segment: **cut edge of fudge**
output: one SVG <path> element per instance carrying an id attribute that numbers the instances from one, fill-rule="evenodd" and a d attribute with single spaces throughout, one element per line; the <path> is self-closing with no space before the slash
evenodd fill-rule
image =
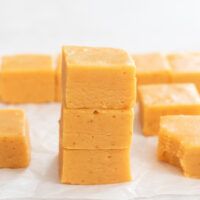
<path id="1" fill-rule="evenodd" d="M 12 114 L 20 115 L 21 120 L 17 120 L 13 119 L 11 124 L 9 123 L 4 123 L 4 125 L 0 127 L 0 135 L 1 145 L 0 149 L 2 154 L 2 158 L 0 162 L 0 168 L 24 168 L 28 167 L 31 159 L 31 146 L 30 141 L 29 130 L 28 121 L 24 111 L 20 109 L 2 109 L 4 110 L 0 110 L 0 115 L 5 115 L 2 113 L 11 112 L 9 113 L 16 112 Z M 0 122 L 5 121 L 2 116 L 0 120 Z M 18 123 L 15 127 L 11 127 L 14 123 Z M 3 151 L 7 151 L 4 154 Z"/>
<path id="2" fill-rule="evenodd" d="M 181 169 L 184 175 L 189 177 L 196 178 L 200 178 L 199 168 L 200 168 L 199 164 L 200 160 L 200 142 L 198 139 L 200 134 L 200 130 L 197 125 L 200 121 L 200 116 L 184 115 L 176 115 L 174 116 L 165 116 L 161 117 L 160 129 L 158 146 L 157 150 L 157 154 L 158 160 L 163 161 L 178 167 Z"/>

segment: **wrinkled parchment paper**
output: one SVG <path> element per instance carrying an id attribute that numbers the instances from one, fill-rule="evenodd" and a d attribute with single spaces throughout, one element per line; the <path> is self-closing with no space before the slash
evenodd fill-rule
<path id="1" fill-rule="evenodd" d="M 167 164 L 158 162 L 156 158 L 156 149 L 157 137 L 144 137 L 141 133 L 136 108 L 135 128 L 132 149 L 132 169 L 133 181 L 128 183 L 108 185 L 88 186 L 83 186 L 63 185 L 59 183 L 58 176 L 58 155 L 58 121 L 60 114 L 60 104 L 54 104 L 22 105 L 14 106 L 0 105 L 0 108 L 10 108 L 14 107 L 21 108 L 25 110 L 29 121 L 32 150 L 32 158 L 30 166 L 26 169 L 15 170 L 3 169 L 0 170 L 0 200 L 30 200 L 63 200 L 105 200 L 152 199 L 158 200 L 179 199 L 200 199 L 200 180 L 186 178 L 182 176 L 181 172 L 176 168 Z"/>

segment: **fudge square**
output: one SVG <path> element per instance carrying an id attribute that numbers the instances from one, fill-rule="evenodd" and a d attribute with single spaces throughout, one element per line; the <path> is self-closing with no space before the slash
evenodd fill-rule
<path id="1" fill-rule="evenodd" d="M 200 96 L 194 84 L 157 84 L 155 85 L 143 85 L 139 87 L 139 102 L 141 114 L 141 120 L 142 128 L 144 135 L 157 135 L 159 130 L 159 124 L 160 116 L 167 115 L 174 115 L 181 114 L 196 115 L 200 114 Z"/>
<path id="2" fill-rule="evenodd" d="M 63 87 L 63 100 L 66 108 L 93 108 L 116 109 L 120 109 L 131 108 L 135 102 L 136 96 L 136 89 L 135 66 L 133 61 L 129 55 L 124 51 L 119 49 L 107 48 L 84 47 L 72 46 L 64 46 L 62 53 L 62 59 Z"/>
<path id="3" fill-rule="evenodd" d="M 167 83 L 169 83 L 171 80 L 171 73 L 170 75 L 171 69 L 167 60 L 166 56 L 160 53 L 150 53 L 148 54 L 138 54 L 132 55 L 133 60 L 134 59 L 136 66 L 136 71 L 137 81 L 138 85 L 145 84 Z"/>
<path id="4" fill-rule="evenodd" d="M 60 167 L 59 171 L 61 183 L 88 185 L 91 184 L 105 184 L 125 182 L 131 180 L 130 167 L 130 149 L 112 150 L 84 150 L 66 149 L 60 148 L 60 152 L 59 157 Z"/>
<path id="5" fill-rule="evenodd" d="M 158 160 L 164 161 L 181 168 L 185 176 L 193 177 L 196 178 L 200 178 L 200 139 L 199 141 L 200 135 L 200 116 L 195 116 L 189 115 L 191 116 L 178 115 L 180 116 L 165 116 L 161 117 L 160 126 L 159 138 L 158 147 Z"/>
<path id="6" fill-rule="evenodd" d="M 200 53 L 178 53 L 176 54 L 172 54 L 168 55 L 168 59 L 170 64 L 171 64 L 172 70 L 172 82 L 177 83 L 192 83 L 196 84 L 197 87 L 200 92 Z"/>
<path id="7" fill-rule="evenodd" d="M 55 74 L 54 70 L 52 66 L 52 60 L 51 56 L 47 55 L 14 55 L 12 56 L 7 56 L 3 57 L 2 64 L 1 84 L 2 94 L 2 101 L 8 103 L 31 103 L 50 102 L 55 100 Z"/>
<path id="8" fill-rule="evenodd" d="M 59 55 L 57 60 L 56 73 L 56 84 L 55 86 L 56 90 L 55 94 L 57 103 L 58 102 L 61 102 L 62 90 L 61 85 L 62 87 L 62 80 L 61 82 L 62 78 L 62 72 L 61 74 L 62 70 L 62 57 L 63 56 Z"/>
<path id="9" fill-rule="evenodd" d="M 125 110 L 114 110 L 92 109 L 62 109 L 62 114 L 60 127 L 60 135 L 63 148 L 72 149 L 120 149 L 129 148 L 131 144 L 133 131 L 133 112 L 131 109 Z"/>
<path id="10" fill-rule="evenodd" d="M 0 110 L 0 168 L 23 168 L 28 166 L 29 165 L 30 157 L 30 148 L 29 137 L 27 120 L 23 111 L 19 109 L 7 109 L 3 110 Z"/>

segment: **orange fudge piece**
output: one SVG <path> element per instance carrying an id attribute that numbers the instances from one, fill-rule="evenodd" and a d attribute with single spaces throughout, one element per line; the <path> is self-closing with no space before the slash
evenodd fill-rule
<path id="1" fill-rule="evenodd" d="M 169 83 L 171 80 L 170 75 L 171 69 L 167 60 L 165 56 L 159 53 L 150 53 L 148 54 L 140 54 L 132 55 L 133 58 L 135 62 L 136 66 L 137 81 L 138 85 L 145 84 L 167 83 Z"/>
<path id="2" fill-rule="evenodd" d="M 2 57 L 0 57 L 0 81 L 1 79 L 2 67 Z M 0 82 L 0 100 L 1 102 L 1 98 L 2 94 L 1 96 L 2 92 L 1 85 L 1 80 Z"/>
<path id="3" fill-rule="evenodd" d="M 60 166 L 60 171 L 59 169 L 61 183 L 76 184 L 86 185 L 91 184 L 105 184 L 125 182 L 131 180 L 130 167 L 130 149 L 112 150 L 78 150 L 60 149 L 60 160 L 59 158 Z"/>
<path id="4" fill-rule="evenodd" d="M 51 56 L 45 55 L 16 55 L 14 56 L 7 56 L 3 57 L 2 64 L 1 89 L 2 87 L 2 101 L 8 103 L 31 103 L 50 102 L 55 100 L 55 74 L 54 70 L 52 66 L 52 60 Z"/>
<path id="5" fill-rule="evenodd" d="M 63 148 L 74 149 L 120 149 L 129 148 L 131 144 L 133 131 L 133 110 L 118 110 L 84 109 L 62 109 L 61 130 L 61 140 Z"/>
<path id="6" fill-rule="evenodd" d="M 26 119 L 25 114 L 22 110 L 16 109 L 10 109 L 8 110 L 0 110 L 0 168 L 23 168 L 28 166 L 30 161 L 30 148 L 29 137 L 27 120 Z"/>
<path id="7" fill-rule="evenodd" d="M 193 177 L 196 178 L 200 178 L 200 165 L 199 167 L 200 159 L 200 125 L 199 127 L 200 121 L 200 116 L 188 116 L 181 115 L 177 116 L 167 116 L 161 117 L 160 128 L 158 148 L 158 160 L 164 161 L 181 168 L 185 176 Z"/>
<path id="8" fill-rule="evenodd" d="M 56 95 L 55 93 L 56 97 L 56 101 L 59 102 L 61 101 L 62 90 L 61 85 L 62 87 L 62 72 L 61 74 L 62 70 L 62 57 L 60 54 L 58 57 L 56 69 Z"/>
<path id="9" fill-rule="evenodd" d="M 66 108 L 92 108 L 115 109 L 123 109 L 130 108 L 134 105 L 136 97 L 136 90 L 135 67 L 134 63 L 130 56 L 126 52 L 122 50 L 110 48 L 79 47 L 75 46 L 64 46 L 63 49 L 62 59 L 63 65 L 62 74 L 63 72 L 63 100 Z"/>
<path id="10" fill-rule="evenodd" d="M 144 135 L 157 135 L 159 130 L 159 125 L 160 117 L 164 115 L 174 115 L 181 114 L 200 115 L 200 96 L 194 84 L 157 84 L 155 85 L 143 85 L 139 87 L 139 102 L 141 114 L 141 118 L 142 128 Z"/>
<path id="11" fill-rule="evenodd" d="M 176 54 L 172 54 L 168 55 L 168 59 L 170 64 L 171 64 L 172 70 L 172 82 L 179 83 L 194 83 L 197 87 L 200 92 L 200 53 L 178 53 Z"/>

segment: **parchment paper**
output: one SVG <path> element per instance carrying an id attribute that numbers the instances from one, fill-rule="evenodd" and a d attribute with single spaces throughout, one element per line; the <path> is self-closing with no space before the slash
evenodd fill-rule
<path id="1" fill-rule="evenodd" d="M 145 137 L 141 134 L 140 127 L 138 120 L 137 109 L 136 110 L 135 128 L 132 149 L 132 169 L 133 181 L 128 183 L 107 185 L 89 186 L 85 186 L 63 185 L 59 183 L 58 176 L 57 156 L 58 154 L 58 121 L 60 114 L 60 104 L 54 104 L 20 105 L 16 106 L 0 105 L 0 108 L 10 108 L 14 107 L 21 108 L 25 110 L 29 121 L 32 150 L 32 158 L 30 166 L 26 169 L 15 170 L 5 169 L 0 169 L 0 200 L 10 199 L 11 200 L 47 200 L 105 200 L 152 199 L 160 199 L 164 200 L 171 199 L 200 199 L 200 180 L 187 178 L 183 176 L 179 169 L 164 163 L 157 161 L 156 156 L 157 137 Z"/>

